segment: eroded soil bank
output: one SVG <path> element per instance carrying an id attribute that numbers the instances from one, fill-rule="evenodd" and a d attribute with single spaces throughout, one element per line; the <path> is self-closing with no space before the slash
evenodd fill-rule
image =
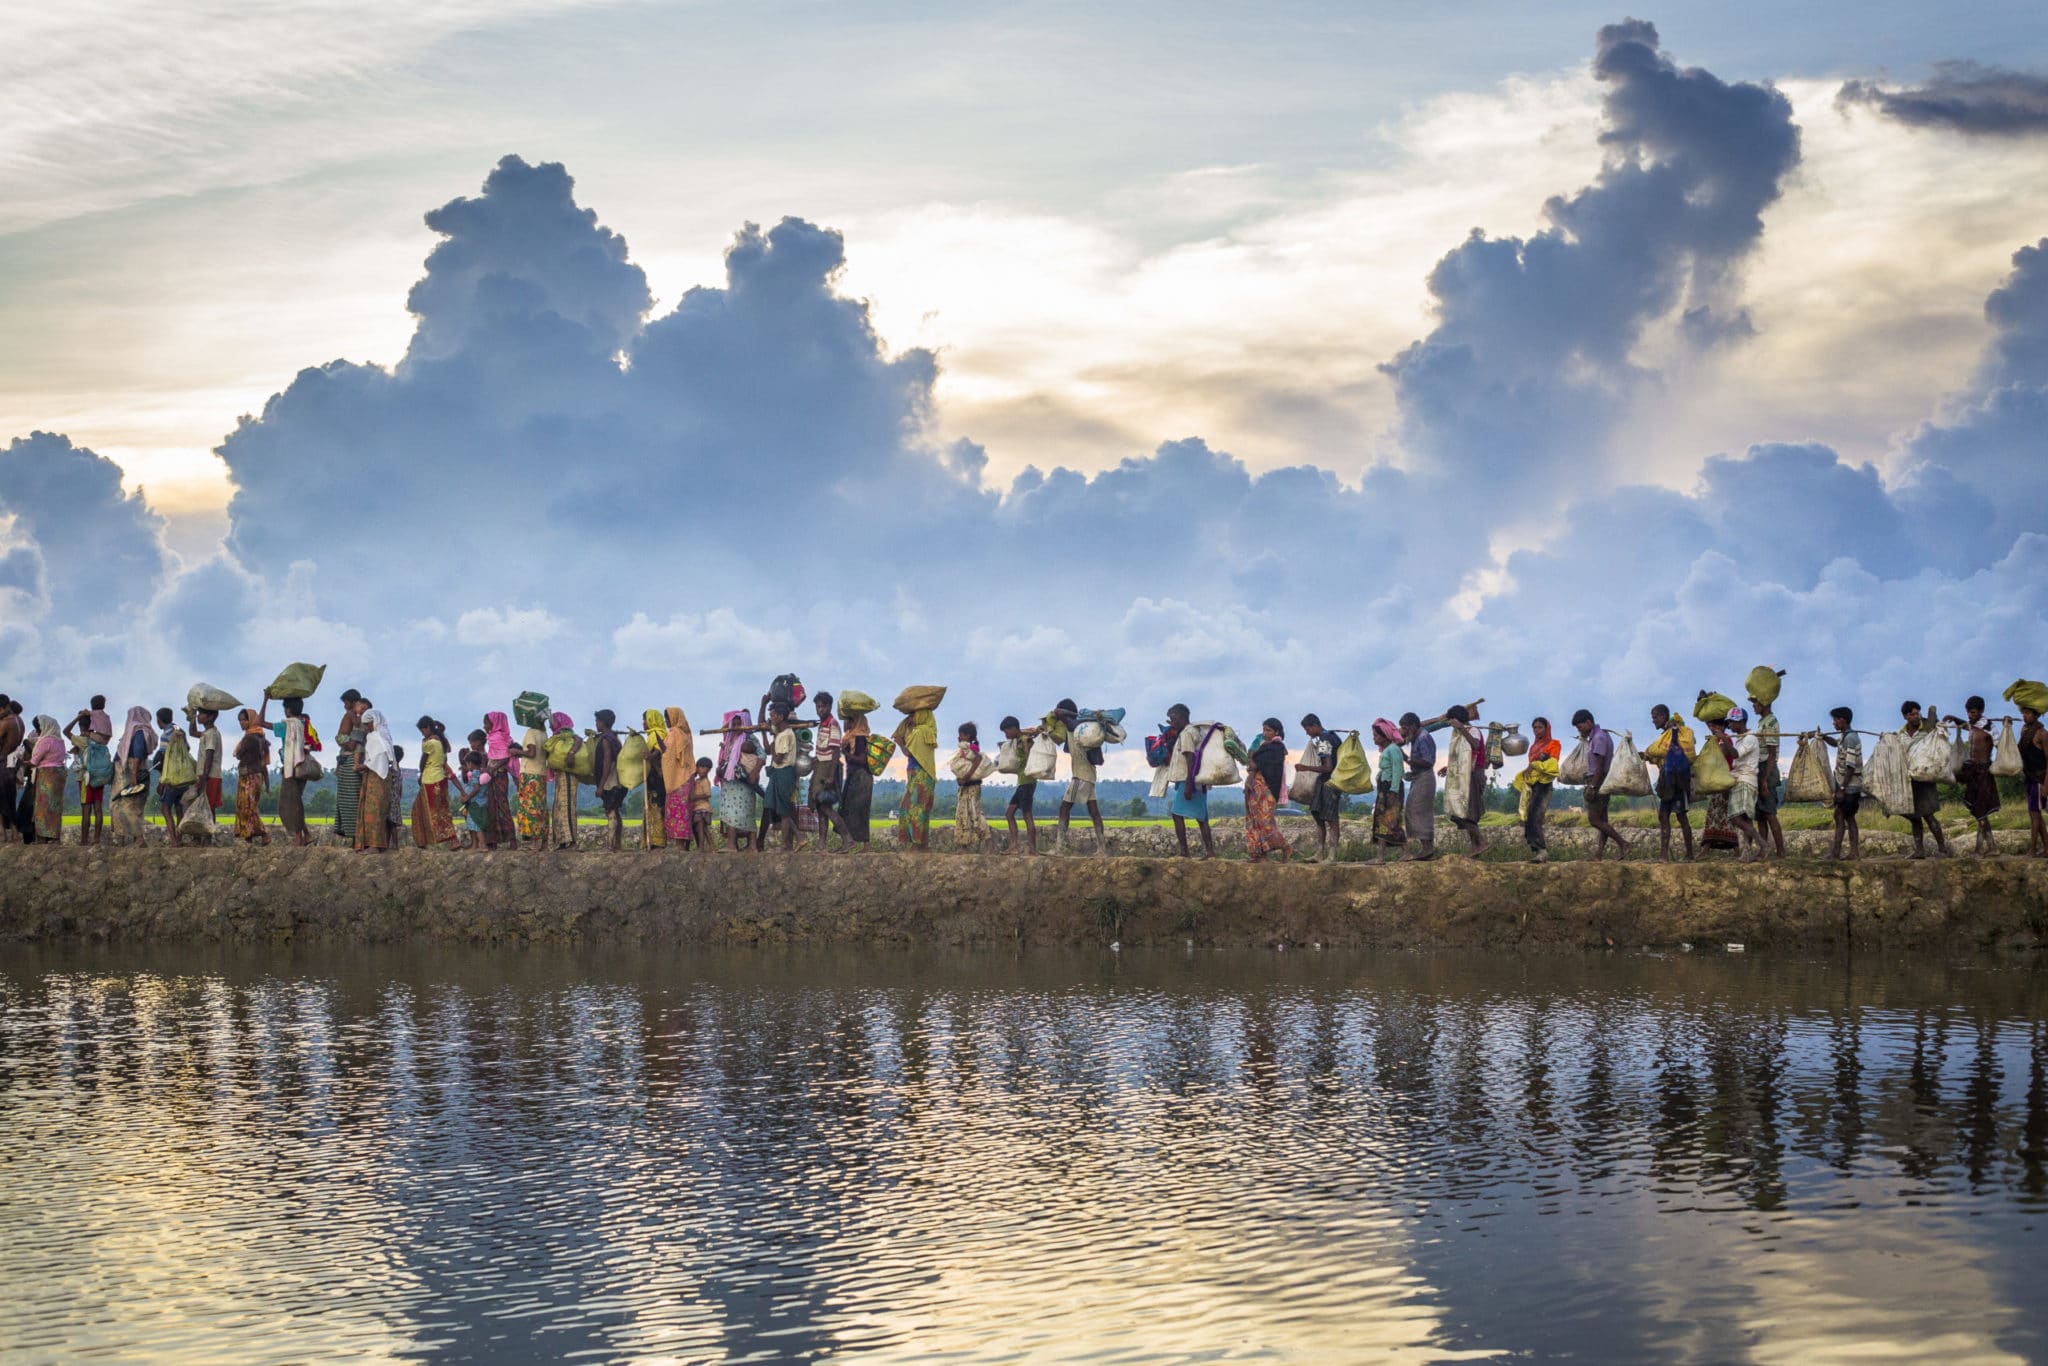
<path id="1" fill-rule="evenodd" d="M 1016 859 L 894 855 L 461 854 L 403 849 L 372 857 L 331 849 L 14 848 L 0 849 L 0 937 L 17 941 L 73 938 L 134 943 L 282 942 L 653 943 L 831 943 L 965 947 L 1125 945 L 1400 947 L 1486 947 L 1525 950 L 1739 942 L 1751 949 L 1865 947 L 2027 953 L 2048 942 L 2048 866 L 2022 859 L 1776 865 L 1613 863 L 1280 866 L 1138 858 Z"/>

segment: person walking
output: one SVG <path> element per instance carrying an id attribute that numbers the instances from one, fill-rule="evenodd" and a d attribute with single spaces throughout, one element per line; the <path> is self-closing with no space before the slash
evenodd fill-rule
<path id="1" fill-rule="evenodd" d="M 1738 707 L 1729 710 L 1721 723 L 1709 723 L 1728 760 L 1734 784 L 1728 795 L 1730 820 L 1742 838 L 1743 848 L 1738 861 L 1747 862 L 1761 861 L 1766 854 L 1755 820 L 1759 763 L 1759 746 L 1757 737 L 1749 732 L 1747 712 Z"/>
<path id="2" fill-rule="evenodd" d="M 0 694 L 0 843 L 24 838 L 17 815 L 20 797 L 18 755 L 23 748 L 26 736 L 18 705 L 4 694 Z"/>
<path id="3" fill-rule="evenodd" d="M 355 749 L 357 776 L 358 807 L 353 848 L 358 852 L 383 852 L 389 844 L 387 815 L 392 781 L 397 775 L 398 752 L 392 734 L 380 710 L 370 709 L 358 714 L 354 730 L 359 736 Z"/>
<path id="4" fill-rule="evenodd" d="M 555 850 L 575 850 L 578 837 L 578 780 L 572 766 L 585 743 L 583 737 L 575 734 L 573 718 L 557 710 L 550 715 L 551 736 L 547 744 L 560 754 L 559 766 L 551 760 L 548 766 L 554 777 L 554 792 L 550 807 L 549 840 Z"/>
<path id="5" fill-rule="evenodd" d="M 1853 729 L 1853 710 L 1845 705 L 1831 708 L 1830 717 L 1834 730 L 1832 734 L 1822 733 L 1820 737 L 1824 743 L 1836 749 L 1831 803 L 1833 836 L 1829 859 L 1842 860 L 1845 833 L 1848 841 L 1848 858 L 1853 861 L 1860 860 L 1860 832 L 1858 819 L 1863 792 L 1863 756 L 1861 739 Z"/>
<path id="6" fill-rule="evenodd" d="M 1009 838 L 1007 852 L 1014 855 L 1036 855 L 1035 806 L 1036 780 L 1027 777 L 1020 770 L 1005 809 Z M 1016 716 L 1004 716 L 999 728 L 1006 741 L 1023 751 L 1037 728 L 1026 730 Z M 1024 834 L 1020 842 L 1018 827 L 1020 815 L 1023 822 Z"/>
<path id="7" fill-rule="evenodd" d="M 1292 857 L 1293 850 L 1277 822 L 1277 805 L 1283 789 L 1284 770 L 1287 756 L 1283 725 L 1278 718 L 1268 717 L 1262 724 L 1259 742 L 1251 750 L 1243 787 L 1245 808 L 1245 836 L 1248 859 L 1253 862 L 1263 861 L 1267 854 L 1277 852 L 1283 862 Z"/>
<path id="8" fill-rule="evenodd" d="M 237 714 L 241 732 L 234 751 L 237 767 L 234 837 L 252 843 L 266 845 L 271 841 L 261 818 L 260 804 L 262 796 L 268 791 L 268 765 L 270 750 L 267 728 L 258 711 L 244 707 Z"/>
<path id="9" fill-rule="evenodd" d="M 1523 826 L 1524 839 L 1535 863 L 1549 862 L 1546 827 L 1547 810 L 1559 773 L 1562 745 L 1553 735 L 1548 718 L 1539 716 L 1531 721 L 1532 739 L 1525 758 L 1525 768 L 1514 778 L 1513 785 L 1520 793 L 1519 813 Z"/>
<path id="10" fill-rule="evenodd" d="M 955 779 L 957 792 L 955 808 L 954 831 L 956 848 L 976 852 L 985 850 L 992 836 L 982 805 L 982 753 L 978 740 L 978 726 L 970 720 L 961 724 L 957 731 L 957 749 L 949 765 Z"/>
<path id="11" fill-rule="evenodd" d="M 1392 720 L 1380 717 L 1372 725 L 1370 734 L 1378 750 L 1375 798 L 1372 819 L 1371 842 L 1380 852 L 1381 861 L 1396 857 L 1407 841 L 1404 821 L 1406 756 L 1403 748 L 1401 728 Z"/>
<path id="12" fill-rule="evenodd" d="M 1692 862 L 1695 857 L 1693 829 L 1688 819 L 1693 759 L 1697 751 L 1693 732 L 1665 704 L 1657 704 L 1651 710 L 1651 718 L 1658 735 L 1644 752 L 1645 761 L 1658 767 L 1655 795 L 1658 802 L 1658 821 L 1660 836 L 1660 861 L 1670 862 L 1671 857 L 1671 829 L 1674 818 L 1682 831 L 1685 862 Z"/>
<path id="13" fill-rule="evenodd" d="M 2029 823 L 2029 857 L 2048 857 L 2048 823 L 2044 823 L 2043 798 L 2044 780 L 2048 780 L 2048 727 L 2044 727 L 2039 711 L 2023 704 L 2019 708 L 2023 724 L 2018 739 Z"/>
<path id="14" fill-rule="evenodd" d="M 1436 745 L 1417 714 L 1411 711 L 1403 714 L 1400 721 L 1400 735 L 1406 754 L 1407 793 L 1404 806 L 1405 830 L 1416 847 L 1403 856 L 1406 861 L 1428 861 L 1435 857 L 1434 843 L 1436 780 Z"/>
<path id="15" fill-rule="evenodd" d="M 61 842 L 66 796 L 66 744 L 56 719 L 45 714 L 33 717 L 35 739 L 30 759 L 34 772 L 33 828 L 28 837 L 31 843 L 56 844 Z"/>
<path id="16" fill-rule="evenodd" d="M 1967 748 L 1958 775 L 1966 809 L 1976 824 L 1975 855 L 1979 857 L 1996 856 L 1996 845 L 1989 818 L 2002 808 L 1996 778 L 1991 772 L 1994 741 L 1984 715 L 1986 706 L 1983 696 L 1971 696 L 1966 700 L 1965 715 L 1958 741 Z"/>
<path id="17" fill-rule="evenodd" d="M 1930 833 L 1934 838 L 1936 857 L 1950 859 L 1953 855 L 1940 822 L 1938 784 L 1932 780 L 1910 779 L 1911 805 L 1908 818 L 1915 849 L 1908 857 L 1923 860 L 1926 856 L 1925 837 Z M 1909 700 L 1901 704 L 1902 728 L 1910 747 L 1914 739 L 1940 727 L 1939 714 L 1931 708 L 1924 716 L 1919 702 Z"/>
<path id="18" fill-rule="evenodd" d="M 180 825 L 197 778 L 197 767 L 185 730 L 175 724 L 175 715 L 169 707 L 157 709 L 156 720 L 160 738 L 157 762 L 158 774 L 157 799 L 160 813 L 164 821 L 169 844 L 174 848 L 182 845 Z"/>
<path id="19" fill-rule="evenodd" d="M 935 763 L 937 736 L 935 717 L 930 709 L 922 708 L 905 715 L 892 736 L 906 759 L 908 766 L 905 791 L 899 807 L 896 837 L 899 848 L 912 848 L 922 853 L 928 848 L 929 824 L 936 793 Z"/>
<path id="20" fill-rule="evenodd" d="M 117 838 L 128 845 L 140 845 L 143 841 L 149 785 L 150 757 L 157 745 L 157 735 L 147 706 L 131 705 L 119 742 L 115 748 L 116 772 L 109 804 Z"/>
<path id="21" fill-rule="evenodd" d="M 1612 734 L 1598 725 L 1589 709 L 1581 708 L 1574 713 L 1573 725 L 1587 745 L 1587 775 L 1583 800 L 1589 825 L 1596 833 L 1595 863 L 1603 860 L 1607 844 L 1611 839 L 1619 858 L 1626 859 L 1628 843 L 1612 825 L 1610 815 L 1610 797 L 1600 790 L 1612 766 L 1614 751 Z"/>
<path id="22" fill-rule="evenodd" d="M 1317 714 L 1309 713 L 1301 719 L 1305 740 L 1302 753 L 1296 767 L 1298 772 L 1317 774 L 1308 809 L 1315 825 L 1317 840 L 1316 861 L 1327 862 L 1335 860 L 1341 840 L 1341 817 L 1344 795 L 1332 785 L 1331 778 L 1335 768 L 1338 743 L 1335 735 L 1324 728 Z"/>
<path id="23" fill-rule="evenodd" d="M 1470 845 L 1469 857 L 1479 859 L 1485 847 L 1481 826 L 1487 786 L 1486 744 L 1484 739 L 1470 723 L 1478 719 L 1476 705 L 1472 707 L 1453 705 L 1445 713 L 1445 722 L 1452 733 L 1446 767 L 1446 812 L 1454 827 L 1466 835 Z"/>
<path id="24" fill-rule="evenodd" d="M 664 711 L 665 731 L 659 758 L 663 791 L 662 819 L 664 834 L 669 844 L 689 849 L 697 848 L 692 817 L 692 790 L 696 767 L 694 740 L 686 714 L 681 707 L 670 706 Z"/>
<path id="25" fill-rule="evenodd" d="M 492 711 L 484 715 L 483 757 L 484 812 L 479 833 L 484 848 L 489 852 L 500 848 L 517 849 L 518 838 L 511 793 L 514 765 L 510 720 L 505 712 Z"/>
<path id="26" fill-rule="evenodd" d="M 302 698 L 287 698 L 283 700 L 284 719 L 281 725 L 281 759 L 277 811 L 281 827 L 295 845 L 304 846 L 312 842 L 304 814 L 303 795 L 307 780 L 299 776 L 300 766 L 310 758 Z M 271 697 L 267 690 L 258 712 L 259 720 L 267 724 L 267 708 Z"/>
<path id="27" fill-rule="evenodd" d="M 336 811 L 333 827 L 336 839 L 344 845 L 355 846 L 363 767 L 359 757 L 370 730 L 363 719 L 371 705 L 356 689 L 350 688 L 341 694 L 344 710 L 335 732 L 335 777 Z"/>

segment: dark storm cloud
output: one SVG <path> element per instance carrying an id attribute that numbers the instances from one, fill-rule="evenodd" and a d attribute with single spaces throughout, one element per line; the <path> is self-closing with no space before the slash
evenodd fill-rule
<path id="1" fill-rule="evenodd" d="M 1888 117 L 1913 126 L 1949 129 L 1967 134 L 2008 137 L 2048 134 L 2048 76 L 1959 61 L 1936 64 L 1933 77 L 1921 87 L 1888 88 L 1872 81 L 1853 80 L 1845 83 L 1837 94 L 1839 103 L 1870 106 Z"/>

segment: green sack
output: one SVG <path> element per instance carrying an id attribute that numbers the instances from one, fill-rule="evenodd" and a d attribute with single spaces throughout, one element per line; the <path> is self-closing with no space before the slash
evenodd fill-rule
<path id="1" fill-rule="evenodd" d="M 1709 692 L 1696 703 L 1693 713 L 1696 719 L 1709 723 L 1724 720 L 1728 714 L 1736 705 L 1733 700 L 1722 694 Z"/>
<path id="2" fill-rule="evenodd" d="M 2048 714 L 2048 684 L 2021 679 L 2016 681 L 2003 692 L 2004 699 L 2040 714 Z"/>
<path id="3" fill-rule="evenodd" d="M 581 746 L 576 752 L 570 766 L 570 773 L 581 782 L 595 782 L 595 732 L 586 729 Z"/>
<path id="4" fill-rule="evenodd" d="M 649 747 L 644 736 L 639 734 L 630 734 L 624 738 L 615 763 L 621 785 L 628 789 L 639 787 L 644 783 L 648 766 Z"/>
<path id="5" fill-rule="evenodd" d="M 1735 785 L 1735 779 L 1718 739 L 1709 735 L 1701 744 L 1699 754 L 1693 759 L 1691 786 L 1692 796 L 1699 797 L 1718 795 L 1731 791 Z"/>
<path id="6" fill-rule="evenodd" d="M 542 745 L 547 768 L 551 771 L 559 773 L 566 770 L 570 750 L 576 740 L 571 732 L 564 731 L 548 737 Z"/>
<path id="7" fill-rule="evenodd" d="M 1371 791 L 1375 785 L 1375 770 L 1359 735 L 1354 732 L 1346 737 L 1338 747 L 1335 758 L 1335 767 L 1328 781 L 1330 786 L 1342 793 L 1354 795 Z"/>
<path id="8" fill-rule="evenodd" d="M 1768 705 L 1774 704 L 1781 692 L 1783 671 L 1760 665 L 1750 671 L 1745 680 L 1746 695 L 1758 703 Z"/>
<path id="9" fill-rule="evenodd" d="M 181 786 L 193 783 L 197 777 L 196 762 L 183 730 L 174 727 L 166 730 L 162 745 L 161 785 Z"/>
<path id="10" fill-rule="evenodd" d="M 839 695 L 837 704 L 839 716 L 843 719 L 850 719 L 857 716 L 873 713 L 879 709 L 879 705 L 873 697 L 857 689 L 844 689 Z"/>
<path id="11" fill-rule="evenodd" d="M 512 714 L 514 720 L 524 727 L 546 730 L 551 714 L 551 704 L 547 695 L 531 691 L 521 692 L 513 703 Z"/>
<path id="12" fill-rule="evenodd" d="M 322 680 L 327 666 L 302 663 L 291 663 L 283 669 L 266 691 L 267 696 L 279 699 L 304 699 L 312 696 Z"/>
<path id="13" fill-rule="evenodd" d="M 866 763 L 871 776 L 879 777 L 883 774 L 896 751 L 896 746 L 893 740 L 872 735 L 867 740 Z"/>

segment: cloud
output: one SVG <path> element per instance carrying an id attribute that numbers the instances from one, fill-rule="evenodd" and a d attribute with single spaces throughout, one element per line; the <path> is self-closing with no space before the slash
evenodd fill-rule
<path id="1" fill-rule="evenodd" d="M 543 608 L 476 608 L 462 613 L 455 625 L 455 638 L 458 644 L 476 647 L 541 645 L 562 633 L 567 623 Z"/>
<path id="2" fill-rule="evenodd" d="M 653 673 L 730 671 L 736 667 L 765 682 L 784 670 L 799 652 L 796 637 L 788 630 L 756 626 L 729 608 L 720 607 L 703 614 L 676 614 L 659 623 L 640 611 L 611 633 L 611 667 Z"/>
<path id="3" fill-rule="evenodd" d="M 11 518 L 14 536 L 35 545 L 41 559 L 49 609 L 62 617 L 90 622 L 145 602 L 165 568 L 161 521 L 140 494 L 125 494 L 119 466 L 55 433 L 37 432 L 12 441 L 0 455 L 0 514 Z"/>
<path id="4" fill-rule="evenodd" d="M 1886 88 L 1871 81 L 1851 80 L 1840 86 L 1838 103 L 1873 107 L 1886 116 L 1912 126 L 1947 129 L 1969 135 L 2020 137 L 2048 133 L 2048 77 L 1965 61 L 1935 63 L 1933 77 L 1920 87 Z"/>
<path id="5" fill-rule="evenodd" d="M 1799 138 L 1786 97 L 1764 85 L 1725 82 L 1703 69 L 1678 67 L 1662 50 L 1655 26 L 1631 19 L 1599 30 L 1592 71 L 1606 89 L 1599 140 L 1608 158 L 1594 184 L 1543 206 L 1550 227 L 1528 238 L 1495 238 L 1476 228 L 1428 276 L 1438 321 L 1432 332 L 1382 367 L 1396 384 L 1401 445 L 1409 460 L 1453 480 L 1483 476 L 1508 493 L 1539 486 L 1563 472 L 1596 479 L 1608 473 L 1602 443 L 1643 377 L 1634 358 L 1650 327 L 1667 322 L 1694 348 L 1749 336 L 1752 325 L 1736 299 L 1737 269 L 1763 235 L 1763 216 L 1799 159 Z"/>

